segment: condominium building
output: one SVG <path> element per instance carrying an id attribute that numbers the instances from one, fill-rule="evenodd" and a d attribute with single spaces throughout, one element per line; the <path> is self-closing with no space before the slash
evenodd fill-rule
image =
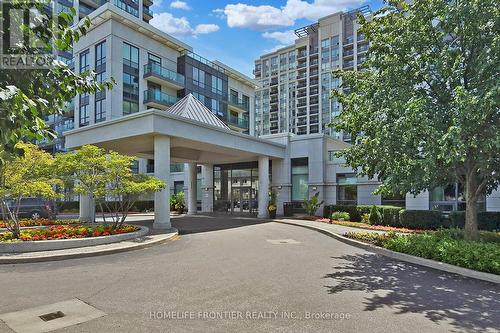
<path id="1" fill-rule="evenodd" d="M 69 11 L 70 6 L 76 8 L 75 26 L 82 19 L 104 6 L 112 13 L 108 18 L 107 31 L 103 24 L 94 22 L 88 35 L 78 42 L 71 52 L 59 52 L 58 59 L 67 64 L 78 72 L 93 70 L 97 73 L 97 80 L 116 79 L 118 84 L 112 92 L 78 96 L 74 101 L 68 101 L 64 115 L 52 115 L 46 120 L 58 135 L 58 139 L 39 142 L 43 148 L 54 153 L 65 150 L 63 132 L 72 129 L 133 113 L 153 107 L 160 109 L 168 108 L 181 98 L 191 93 L 196 97 L 233 130 L 245 133 L 253 133 L 254 126 L 250 124 L 250 116 L 253 112 L 255 84 L 252 79 L 216 61 L 210 61 L 194 53 L 191 47 L 170 36 L 168 42 L 161 39 L 167 36 L 150 25 L 149 21 L 152 17 L 151 0 L 115 0 L 111 1 L 99 0 L 57 0 L 54 4 L 56 12 Z M 109 23 L 115 19 L 124 18 L 124 24 Z M 151 41 L 143 42 L 145 32 Z M 143 29 L 143 33 L 131 32 L 135 29 Z M 114 34 L 113 30 L 119 31 L 123 34 Z M 116 53 L 121 48 L 124 55 Z M 117 59 L 121 66 L 110 59 Z"/>
<path id="2" fill-rule="evenodd" d="M 261 135 L 284 133 L 293 133 L 298 135 L 317 134 L 325 134 L 344 141 L 350 141 L 350 137 L 336 132 L 327 126 L 339 112 L 341 107 L 336 100 L 330 98 L 331 89 L 338 89 L 340 83 L 338 78 L 332 76 L 332 70 L 341 69 L 347 69 L 358 70 L 365 59 L 369 45 L 363 34 L 359 32 L 355 16 L 359 13 L 368 16 L 372 13 L 367 6 L 345 13 L 340 12 L 321 18 L 317 23 L 295 30 L 297 37 L 294 44 L 280 49 L 274 52 L 262 55 L 255 63 L 254 76 L 260 84 L 256 94 L 256 134 Z"/>

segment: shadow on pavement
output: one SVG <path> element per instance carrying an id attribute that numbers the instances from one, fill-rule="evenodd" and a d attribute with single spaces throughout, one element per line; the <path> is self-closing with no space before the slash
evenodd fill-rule
<path id="1" fill-rule="evenodd" d="M 326 286 L 330 295 L 346 291 L 364 291 L 373 294 L 366 297 L 365 306 L 365 311 L 375 311 L 380 308 L 386 307 L 394 310 L 395 314 L 418 313 L 423 314 L 434 322 L 446 321 L 457 328 L 457 330 L 474 332 L 490 330 L 495 331 L 500 327 L 500 287 L 494 284 L 440 272 L 435 270 L 397 261 L 393 261 L 374 254 L 362 254 L 358 255 L 345 255 L 338 257 L 332 257 L 336 262 L 337 266 L 333 267 L 334 273 L 327 274 L 324 278 L 333 280 L 333 284 Z"/>

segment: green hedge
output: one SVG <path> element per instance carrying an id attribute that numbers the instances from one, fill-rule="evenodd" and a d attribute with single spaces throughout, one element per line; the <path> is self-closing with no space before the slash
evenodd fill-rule
<path id="1" fill-rule="evenodd" d="M 363 214 L 370 214 L 373 205 L 324 205 L 324 217 L 329 218 L 333 212 L 341 211 L 344 212 L 348 212 L 350 216 L 350 220 L 354 222 L 360 222 Z M 400 226 L 399 221 L 399 212 L 403 208 L 395 206 L 391 206 L 375 205 L 377 209 L 382 217 L 381 223 L 384 225 L 393 226 Z"/>
<path id="2" fill-rule="evenodd" d="M 133 206 L 131 210 L 132 211 L 139 212 L 143 212 L 147 210 L 153 210 L 154 208 L 154 201 L 136 201 Z M 58 202 L 57 204 L 58 210 L 59 212 L 63 212 L 69 210 L 78 210 L 79 208 L 79 202 L 77 201 L 68 201 L 66 202 Z M 100 209 L 99 205 L 96 205 L 96 211 L 100 213 Z M 112 202 L 108 204 L 111 206 L 115 205 L 118 203 L 114 203 Z M 110 212 L 104 207 L 102 208 L 104 208 L 106 212 Z"/>
<path id="3" fill-rule="evenodd" d="M 491 231 L 500 230 L 500 212 L 478 212 L 478 228 L 481 230 L 486 230 Z M 449 216 L 450 224 L 453 227 L 460 228 L 464 228 L 465 222 L 465 211 L 454 211 L 456 212 L 451 212 Z"/>
<path id="4" fill-rule="evenodd" d="M 402 227 L 413 229 L 436 229 L 442 226 L 442 212 L 433 210 L 401 210 L 399 213 L 399 220 Z"/>

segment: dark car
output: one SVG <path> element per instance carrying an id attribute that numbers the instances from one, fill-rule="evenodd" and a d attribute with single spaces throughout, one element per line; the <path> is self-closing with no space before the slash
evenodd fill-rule
<path id="1" fill-rule="evenodd" d="M 32 219 L 47 218 L 55 218 L 56 212 L 54 203 L 52 201 L 42 198 L 34 198 L 22 198 L 19 204 L 19 210 L 18 214 L 19 218 L 28 218 Z M 15 202 L 11 201 L 9 204 L 9 208 L 13 211 L 18 208 Z"/>

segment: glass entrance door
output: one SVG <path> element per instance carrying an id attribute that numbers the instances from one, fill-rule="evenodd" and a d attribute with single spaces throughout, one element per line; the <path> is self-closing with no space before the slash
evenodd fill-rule
<path id="1" fill-rule="evenodd" d="M 232 187 L 232 213 L 250 213 L 253 211 L 253 207 L 252 194 L 251 187 Z"/>

